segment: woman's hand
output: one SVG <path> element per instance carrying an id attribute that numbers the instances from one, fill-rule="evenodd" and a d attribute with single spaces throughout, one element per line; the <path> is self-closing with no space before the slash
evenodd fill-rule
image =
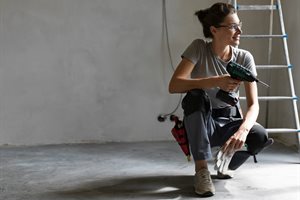
<path id="1" fill-rule="evenodd" d="M 240 149 L 244 146 L 246 139 L 247 136 L 249 131 L 246 129 L 242 129 L 240 128 L 235 134 L 231 136 L 223 146 L 222 149 L 224 153 L 228 155 L 231 154 Z"/>
<path id="2" fill-rule="evenodd" d="M 231 78 L 230 75 L 226 74 L 227 75 L 223 75 L 219 76 L 218 80 L 219 84 L 219 88 L 225 91 L 230 92 L 234 91 L 240 84 L 242 82 L 236 79 Z"/>

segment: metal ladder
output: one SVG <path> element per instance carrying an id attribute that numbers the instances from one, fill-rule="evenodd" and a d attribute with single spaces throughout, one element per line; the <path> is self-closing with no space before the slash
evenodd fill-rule
<path id="1" fill-rule="evenodd" d="M 269 43 L 272 38 L 281 38 L 283 42 L 283 47 L 286 60 L 286 65 L 256 65 L 257 69 L 276 69 L 283 68 L 287 70 L 288 74 L 291 96 L 259 96 L 258 99 L 267 101 L 280 100 L 287 100 L 292 101 L 295 123 L 296 128 L 290 129 L 292 128 L 267 128 L 267 133 L 293 133 L 297 134 L 298 142 L 298 149 L 300 153 L 300 128 L 298 111 L 297 104 L 298 97 L 296 96 L 295 91 L 292 73 L 292 69 L 293 67 L 290 62 L 289 53 L 288 51 L 287 36 L 285 29 L 281 2 L 280 0 L 276 0 L 275 5 L 272 0 L 271 1 L 270 5 L 241 5 L 237 4 L 237 0 L 231 0 L 230 3 L 235 7 L 237 11 L 241 11 L 246 10 L 250 11 L 254 10 L 255 11 L 260 10 L 271 11 L 270 22 L 270 31 L 268 35 L 241 35 L 242 38 L 264 38 L 269 39 Z M 280 21 L 281 35 L 272 35 L 273 22 L 273 18 L 272 16 L 274 11 L 278 11 L 279 21 Z M 271 49 L 269 44 L 269 60 L 270 58 L 270 53 Z M 241 97 L 242 101 L 246 99 L 245 97 Z"/>

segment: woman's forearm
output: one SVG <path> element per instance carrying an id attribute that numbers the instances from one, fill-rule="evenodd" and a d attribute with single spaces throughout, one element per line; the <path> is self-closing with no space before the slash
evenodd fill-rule
<path id="1" fill-rule="evenodd" d="M 219 78 L 216 76 L 212 76 L 214 77 L 200 78 L 195 79 L 177 78 L 173 77 L 170 82 L 169 87 L 169 92 L 172 93 L 184 93 L 192 89 L 205 89 L 210 88 L 217 87 L 216 82 L 216 80 Z"/>

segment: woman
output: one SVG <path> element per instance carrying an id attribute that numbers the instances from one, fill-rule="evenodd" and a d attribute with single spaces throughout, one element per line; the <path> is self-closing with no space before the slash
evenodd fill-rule
<path id="1" fill-rule="evenodd" d="M 184 122 L 191 148 L 191 150 L 195 163 L 195 192 L 201 196 L 211 196 L 215 194 L 215 189 L 208 170 L 207 160 L 212 159 L 211 147 L 217 146 L 221 147 L 216 159 L 216 163 L 215 167 L 218 171 L 217 177 L 222 178 L 232 178 L 232 172 L 244 163 L 251 155 L 254 155 L 273 142 L 268 140 L 266 130 L 260 125 L 256 121 L 259 111 L 257 88 L 256 82 L 244 82 L 245 91 L 247 100 L 247 111 L 242 119 L 239 107 L 239 102 L 235 105 L 229 103 L 218 97 L 220 89 L 238 97 L 238 91 L 241 81 L 231 78 L 226 69 L 227 64 L 231 62 L 237 63 L 248 69 L 255 75 L 257 74 L 253 57 L 248 51 L 236 48 L 240 41 L 241 29 L 242 24 L 233 6 L 225 3 L 216 3 L 209 8 L 204 10 L 200 10 L 195 13 L 202 25 L 204 36 L 212 41 L 205 41 L 201 39 L 194 40 L 182 54 L 182 59 L 175 71 L 169 83 L 169 93 L 187 93 L 182 102 L 182 106 L 184 110 Z M 246 150 L 240 149 L 247 146 Z"/>

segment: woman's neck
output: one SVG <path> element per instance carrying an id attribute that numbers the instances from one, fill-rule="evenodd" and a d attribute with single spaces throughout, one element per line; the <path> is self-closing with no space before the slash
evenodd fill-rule
<path id="1" fill-rule="evenodd" d="M 219 58 L 224 61 L 229 61 L 231 58 L 231 49 L 230 45 L 219 45 L 215 43 L 217 42 L 212 41 L 212 49 L 215 55 Z"/>

